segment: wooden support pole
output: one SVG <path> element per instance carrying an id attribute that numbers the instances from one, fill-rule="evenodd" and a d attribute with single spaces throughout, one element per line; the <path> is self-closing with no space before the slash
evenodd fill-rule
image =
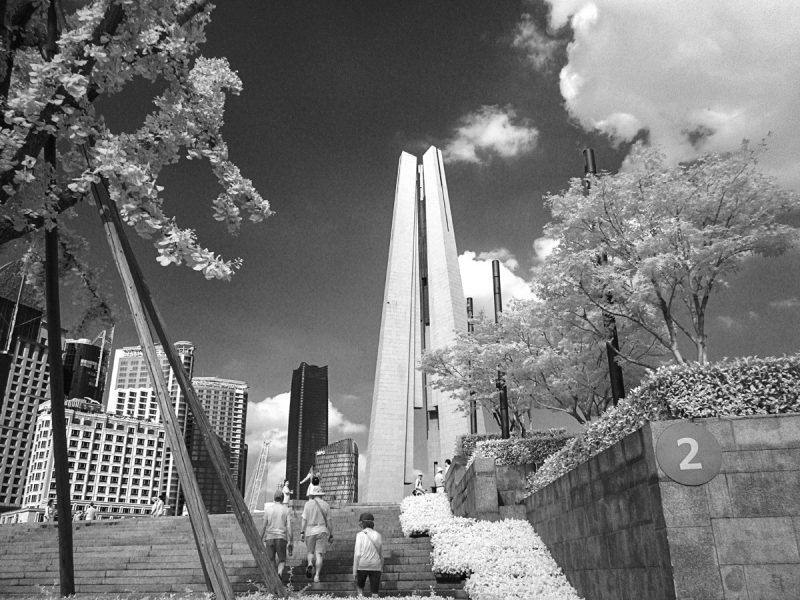
<path id="1" fill-rule="evenodd" d="M 54 227 L 45 232 L 46 260 L 46 299 L 48 346 L 49 382 L 51 406 L 51 424 L 53 440 L 52 450 L 54 461 L 58 523 L 59 570 L 60 590 L 61 597 L 75 594 L 72 532 L 71 501 L 64 399 L 63 370 L 61 351 L 61 333 L 58 266 L 58 229 Z"/>
<path id="2" fill-rule="evenodd" d="M 155 348 L 155 344 L 147 320 L 147 315 L 135 282 L 137 278 L 127 260 L 121 239 L 109 207 L 116 208 L 112 202 L 104 202 L 94 184 L 93 189 L 113 258 L 122 279 L 125 292 L 153 384 L 164 424 L 168 446 L 173 456 L 189 510 L 189 517 L 205 572 L 210 580 L 212 591 L 218 600 L 234 600 L 234 593 L 219 552 L 186 447 L 181 432 L 168 389 Z M 165 345 L 164 350 L 175 349 Z"/>
<path id="3" fill-rule="evenodd" d="M 228 462 L 224 455 L 211 426 L 207 416 L 178 355 L 167 335 L 160 315 L 145 282 L 124 230 L 116 205 L 104 197 L 100 199 L 99 192 L 96 197 L 101 204 L 104 222 L 107 228 L 112 227 L 121 246 L 122 257 L 132 273 L 132 283 L 136 288 L 136 295 L 160 342 L 201 435 L 212 462 L 219 477 L 241 529 L 262 576 L 267 592 L 280 597 L 286 597 L 286 591 L 277 573 L 275 565 L 268 555 L 251 515 L 239 490 L 233 480 Z M 188 512 L 191 518 L 193 508 L 190 503 Z"/>

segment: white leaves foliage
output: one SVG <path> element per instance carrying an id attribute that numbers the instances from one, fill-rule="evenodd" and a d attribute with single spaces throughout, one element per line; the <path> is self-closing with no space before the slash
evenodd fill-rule
<path id="1" fill-rule="evenodd" d="M 229 159 L 227 145 L 221 132 L 226 94 L 238 94 L 243 86 L 224 58 L 198 57 L 198 44 L 204 41 L 204 29 L 209 21 L 210 4 L 205 0 L 150 0 L 113 2 L 94 0 L 67 16 L 67 25 L 58 42 L 59 52 L 49 61 L 28 47 L 16 51 L 0 139 L 0 204 L 14 226 L 22 231 L 31 215 L 48 213 L 35 185 L 36 171 L 44 132 L 57 135 L 61 169 L 53 188 L 57 194 L 87 195 L 92 184 L 106 181 L 124 219 L 140 236 L 154 239 L 160 265 L 184 264 L 210 278 L 228 279 L 242 261 L 226 260 L 200 244 L 193 230 L 181 229 L 163 209 L 162 187 L 156 183 L 164 166 L 178 162 L 182 157 L 207 159 L 222 191 L 210 200 L 213 218 L 225 223 L 230 233 L 237 233 L 244 218 L 259 223 L 271 214 L 269 205 Z M 121 92 L 127 83 L 138 77 L 166 82 L 165 91 L 154 100 L 155 107 L 136 132 L 112 133 L 93 109 L 92 102 L 99 95 Z"/>

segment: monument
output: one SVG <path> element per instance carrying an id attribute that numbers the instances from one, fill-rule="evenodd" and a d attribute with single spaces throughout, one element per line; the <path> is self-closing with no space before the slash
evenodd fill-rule
<path id="1" fill-rule="evenodd" d="M 453 341 L 456 331 L 467 331 L 466 306 L 460 274 L 451 212 L 441 152 L 431 146 L 425 153 L 420 164 L 416 156 L 403 152 L 399 161 L 374 388 L 367 456 L 366 483 L 366 502 L 397 502 L 411 489 L 404 486 L 413 481 L 415 466 L 432 475 L 433 461 L 441 463 L 454 454 L 456 437 L 469 432 L 469 415 L 456 409 L 461 402 L 447 394 L 431 389 L 425 377 L 416 367 L 424 350 L 442 347 Z M 427 441 L 427 462 L 414 464 L 415 410 L 424 411 Z M 483 419 L 479 413 L 478 430 L 483 432 Z"/>

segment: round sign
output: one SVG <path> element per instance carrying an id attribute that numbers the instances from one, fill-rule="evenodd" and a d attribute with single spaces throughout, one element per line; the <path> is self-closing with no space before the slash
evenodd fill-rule
<path id="1" fill-rule="evenodd" d="M 721 448 L 712 434 L 704 427 L 698 424 L 686 422 L 680 422 L 666 428 L 659 437 L 656 446 L 656 457 L 658 464 L 670 479 L 685 485 L 701 485 L 713 479 L 720 471 L 722 456 Z"/>

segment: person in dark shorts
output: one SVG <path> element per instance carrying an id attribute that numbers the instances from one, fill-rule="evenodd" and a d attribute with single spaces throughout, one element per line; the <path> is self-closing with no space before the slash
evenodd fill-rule
<path id="1" fill-rule="evenodd" d="M 278 575 L 282 579 L 287 556 L 287 549 L 290 555 L 293 551 L 291 522 L 288 505 L 283 504 L 283 492 L 279 490 L 274 493 L 274 501 L 264 505 L 264 521 L 261 533 L 261 537 L 265 544 L 267 554 L 271 560 L 275 561 Z"/>
<path id="2" fill-rule="evenodd" d="M 374 530 L 374 516 L 370 513 L 362 513 L 358 519 L 363 530 L 356 535 L 353 563 L 353 575 L 359 595 L 363 595 L 366 582 L 369 578 L 371 594 L 378 595 L 383 565 L 382 548 L 382 535 Z"/>

